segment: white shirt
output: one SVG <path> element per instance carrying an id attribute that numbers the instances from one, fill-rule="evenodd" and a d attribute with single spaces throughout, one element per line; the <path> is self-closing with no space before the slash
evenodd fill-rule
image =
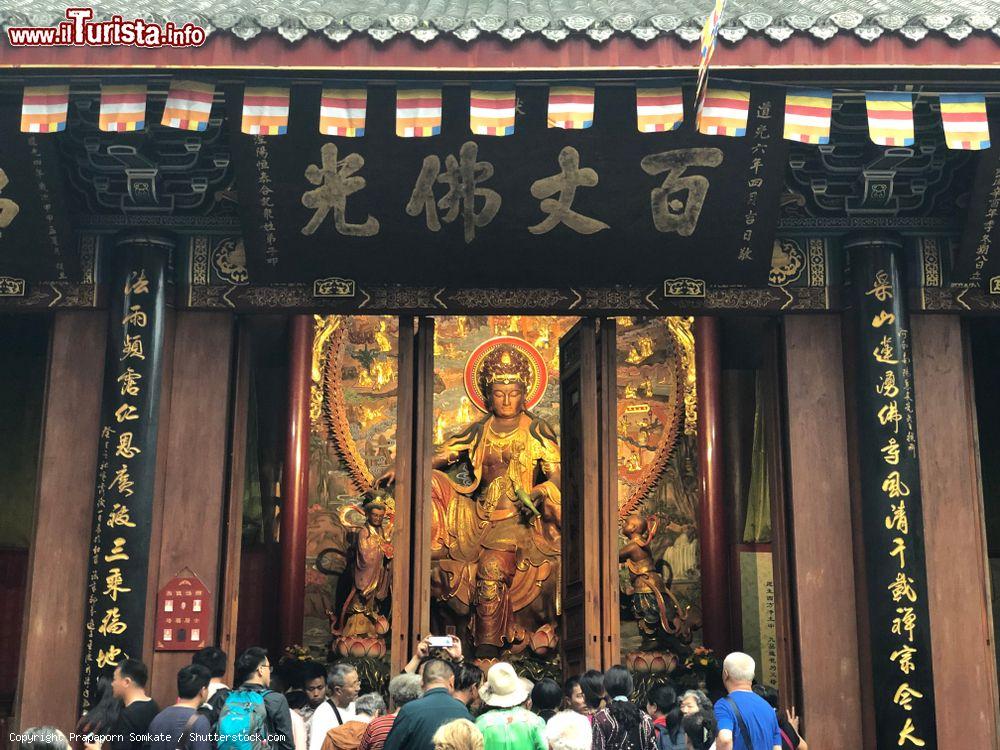
<path id="1" fill-rule="evenodd" d="M 294 750 L 307 750 L 307 729 L 304 721 L 300 715 L 295 711 L 290 711 L 293 734 L 293 740 Z"/>
<path id="2" fill-rule="evenodd" d="M 308 750 L 321 750 L 328 731 L 344 722 L 354 719 L 356 715 L 355 703 L 353 702 L 346 708 L 338 708 L 341 719 L 339 723 L 329 700 L 322 703 L 314 712 L 309 727 Z"/>
<path id="3" fill-rule="evenodd" d="M 211 680 L 208 686 L 207 700 L 210 700 L 217 691 L 221 689 L 229 689 L 227 685 L 220 681 Z"/>

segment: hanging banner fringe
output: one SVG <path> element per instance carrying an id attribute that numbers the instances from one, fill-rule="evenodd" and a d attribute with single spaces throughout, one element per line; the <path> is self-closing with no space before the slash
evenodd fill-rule
<path id="1" fill-rule="evenodd" d="M 290 93 L 288 87 L 262 86 L 246 86 L 244 92 L 242 114 L 241 132 L 252 135 L 286 135 L 288 126 Z"/>
<path id="2" fill-rule="evenodd" d="M 670 131 L 679 128 L 683 122 L 684 113 L 682 91 L 679 86 L 654 88 L 636 87 L 636 106 L 638 130 L 645 133 Z"/>
<path id="3" fill-rule="evenodd" d="M 906 92 L 875 92 L 866 94 L 866 99 L 870 139 L 876 144 L 886 146 L 908 146 L 914 143 L 913 103 L 911 94 Z"/>
<path id="4" fill-rule="evenodd" d="M 946 143 L 949 149 L 968 150 L 981 150 L 990 148 L 991 144 L 985 97 L 981 94 L 942 94 L 939 98 L 941 115 Z"/>
<path id="5" fill-rule="evenodd" d="M 738 137 L 745 136 L 749 113 L 750 94 L 748 90 L 734 89 L 717 89 L 709 88 L 706 93 L 704 103 L 698 125 L 699 132 L 709 135 L 720 135 Z"/>
<path id="6" fill-rule="evenodd" d="M 210 117 L 215 88 L 213 83 L 185 80 L 172 80 L 161 123 L 163 126 L 194 131 L 204 131 L 207 127 Z"/>
<path id="7" fill-rule="evenodd" d="M 442 95 L 440 87 L 399 87 L 397 91 L 396 120 L 396 135 L 404 138 L 433 136 L 441 133 L 442 117 Z"/>
<path id="8" fill-rule="evenodd" d="M 321 96 L 319 130 L 323 135 L 349 137 L 363 137 L 365 133 L 367 101 L 367 90 L 363 88 L 323 88 Z"/>
<path id="9" fill-rule="evenodd" d="M 99 111 L 99 130 L 107 132 L 130 132 L 143 130 L 145 126 L 146 100 L 147 93 L 146 84 L 107 85 L 102 83 Z"/>
<path id="10" fill-rule="evenodd" d="M 833 94 L 831 90 L 789 90 L 786 94 L 784 125 L 784 139 L 810 144 L 828 144 L 830 139 Z"/>
<path id="11" fill-rule="evenodd" d="M 594 119 L 595 92 L 593 86 L 552 86 L 549 91 L 547 120 L 549 128 L 574 129 L 586 129 L 592 126 Z"/>
<path id="12" fill-rule="evenodd" d="M 749 92 L 739 84 L 713 88 L 704 83 L 725 0 L 719 0 L 705 26 L 702 42 L 702 57 L 695 102 L 696 131 L 706 135 L 745 136 L 749 112 Z M 991 147 L 986 95 L 979 93 L 938 94 L 946 147 L 955 150 L 983 150 Z M 783 138 L 815 146 L 830 143 L 834 95 L 831 90 L 790 88 L 786 90 Z M 888 148 L 915 144 L 914 99 L 910 92 L 865 92 L 870 140 Z M 517 114 L 516 83 L 504 82 L 471 87 L 468 116 L 472 134 L 481 136 L 513 136 Z M 442 131 L 442 90 L 440 85 L 398 86 L 396 94 L 396 135 L 406 138 L 435 136 Z M 654 133 L 678 130 L 685 118 L 682 86 L 648 80 L 635 87 L 636 122 L 639 132 Z M 319 132 L 327 136 L 362 137 L 366 132 L 367 88 L 357 86 L 345 87 L 325 86 L 321 92 Z M 146 128 L 147 86 L 143 83 L 102 83 L 97 127 L 103 132 L 134 132 Z M 256 85 L 244 89 L 241 132 L 252 135 L 287 134 L 290 115 L 290 87 Z M 162 126 L 204 132 L 210 119 L 216 85 L 208 82 L 176 79 L 171 82 L 161 122 Z M 69 88 L 67 84 L 24 86 L 20 131 L 34 133 L 60 132 L 67 127 Z M 592 127 L 595 114 L 595 86 L 591 84 L 562 84 L 549 87 L 546 125 L 550 128 L 583 129 Z"/>
<path id="13" fill-rule="evenodd" d="M 471 132 L 478 135 L 497 136 L 508 136 L 514 134 L 516 109 L 516 92 L 513 84 L 488 88 L 472 88 L 470 92 L 470 126 Z"/>
<path id="14" fill-rule="evenodd" d="M 37 133 L 61 132 L 65 129 L 67 121 L 69 89 L 69 85 L 53 85 L 49 86 L 25 86 L 23 93 L 21 125 L 20 132 Z"/>

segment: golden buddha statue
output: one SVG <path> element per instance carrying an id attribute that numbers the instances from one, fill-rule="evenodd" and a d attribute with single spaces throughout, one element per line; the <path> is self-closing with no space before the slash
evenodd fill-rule
<path id="1" fill-rule="evenodd" d="M 551 427 L 528 411 L 544 390 L 544 363 L 528 343 L 508 336 L 486 342 L 470 359 L 465 378 L 470 400 L 488 414 L 442 442 L 432 460 L 432 594 L 438 602 L 449 604 L 456 614 L 470 613 L 467 636 L 478 657 L 492 657 L 504 652 L 518 652 L 537 642 L 536 633 L 544 633 L 549 646 L 557 611 L 561 525 L 560 456 L 557 438 Z"/>

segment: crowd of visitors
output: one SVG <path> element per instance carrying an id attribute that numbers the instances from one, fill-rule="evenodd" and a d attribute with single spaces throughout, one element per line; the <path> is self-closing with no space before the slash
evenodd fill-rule
<path id="1" fill-rule="evenodd" d="M 146 692 L 147 668 L 132 658 L 119 664 L 111 677 L 99 680 L 96 701 L 76 726 L 73 745 L 80 750 L 808 750 L 793 707 L 780 716 L 776 691 L 754 682 L 755 661 L 747 654 L 733 652 L 724 661 L 721 678 L 725 691 L 714 703 L 700 690 L 679 691 L 669 680 L 659 680 L 638 696 L 633 677 L 624 666 L 613 666 L 603 673 L 592 670 L 559 684 L 549 677 L 533 682 L 519 675 L 511 663 L 494 662 L 486 672 L 463 659 L 459 642 L 453 638 L 451 647 L 432 649 L 425 640 L 403 672 L 389 680 L 387 699 L 377 692 L 363 692 L 358 668 L 345 661 L 328 669 L 320 663 L 286 658 L 274 666 L 263 648 L 249 648 L 235 660 L 233 688 L 225 684 L 228 656 L 218 648 L 204 648 L 176 676 L 177 703 L 161 710 Z M 21 735 L 21 750 L 68 750 L 67 737 L 55 727 L 37 727 Z"/>

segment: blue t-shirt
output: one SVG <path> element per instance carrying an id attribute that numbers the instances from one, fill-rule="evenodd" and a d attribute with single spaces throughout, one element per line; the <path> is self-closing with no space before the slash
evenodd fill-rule
<path id="1" fill-rule="evenodd" d="M 772 750 L 776 746 L 781 746 L 781 739 L 775 711 L 764 699 L 749 691 L 734 691 L 729 696 L 737 705 L 749 732 L 753 748 L 747 748 L 734 712 L 726 698 L 718 700 L 714 706 L 719 730 L 728 730 L 732 732 L 734 750 Z"/>

